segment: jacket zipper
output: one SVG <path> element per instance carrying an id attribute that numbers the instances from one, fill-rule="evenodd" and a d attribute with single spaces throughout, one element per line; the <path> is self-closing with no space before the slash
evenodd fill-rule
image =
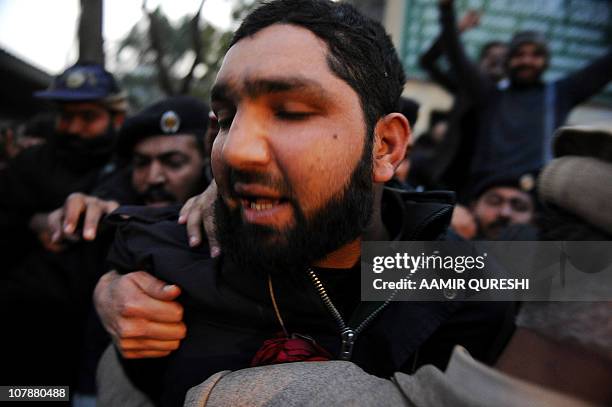
<path id="1" fill-rule="evenodd" d="M 341 338 L 342 342 L 339 357 L 340 360 L 350 360 L 352 356 L 353 348 L 358 335 L 371 323 L 382 310 L 386 308 L 396 295 L 397 290 L 393 292 L 389 298 L 360 323 L 356 329 L 353 329 L 347 325 L 342 316 L 331 300 L 324 286 L 312 268 L 308 268 L 307 272 L 314 285 L 316 290 L 325 306 L 332 315 L 338 326 L 341 334 Z"/>

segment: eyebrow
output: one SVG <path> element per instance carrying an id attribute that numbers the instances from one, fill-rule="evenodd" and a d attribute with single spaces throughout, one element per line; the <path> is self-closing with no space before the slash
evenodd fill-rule
<path id="1" fill-rule="evenodd" d="M 168 159 L 174 156 L 187 157 L 188 157 L 188 154 L 178 150 L 172 150 L 170 151 L 164 152 L 160 154 L 145 154 L 137 152 L 136 151 L 133 155 L 134 158 L 138 158 L 153 159 L 163 160 Z"/>
<path id="2" fill-rule="evenodd" d="M 265 95 L 279 93 L 294 91 L 303 91 L 323 99 L 327 99 L 327 93 L 322 85 L 316 81 L 301 77 L 275 77 L 263 79 L 248 79 L 244 81 L 244 85 L 239 92 L 228 82 L 222 82 L 214 85 L 211 92 L 211 100 L 219 102 L 226 101 L 234 101 L 240 98 L 243 94 L 252 99 Z"/>

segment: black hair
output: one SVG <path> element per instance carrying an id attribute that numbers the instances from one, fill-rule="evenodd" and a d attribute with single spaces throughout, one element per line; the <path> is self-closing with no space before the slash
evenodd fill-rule
<path id="1" fill-rule="evenodd" d="M 497 40 L 493 40 L 495 41 L 490 41 L 485 43 L 481 48 L 479 54 L 478 60 L 481 61 L 486 55 L 489 51 L 491 49 L 497 47 L 503 47 L 507 48 L 508 44 L 504 42 Z"/>
<path id="2" fill-rule="evenodd" d="M 267 27 L 278 23 L 291 24 L 308 29 L 327 44 L 329 51 L 327 58 L 330 69 L 356 91 L 359 96 L 370 136 L 375 124 L 384 115 L 398 111 L 400 97 L 405 81 L 404 71 L 391 40 L 381 25 L 358 12 L 353 6 L 343 3 L 336 3 L 329 0 L 272 0 L 264 3 L 247 16 L 233 36 L 230 47 L 242 39 L 253 35 Z"/>

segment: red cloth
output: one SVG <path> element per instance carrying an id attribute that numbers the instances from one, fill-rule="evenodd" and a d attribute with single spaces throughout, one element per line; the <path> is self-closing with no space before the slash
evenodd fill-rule
<path id="1" fill-rule="evenodd" d="M 283 335 L 280 337 L 266 340 L 255 355 L 251 363 L 251 367 L 266 365 L 305 361 L 324 361 L 331 360 L 332 356 L 312 339 L 303 336 L 293 335 L 289 338 Z"/>

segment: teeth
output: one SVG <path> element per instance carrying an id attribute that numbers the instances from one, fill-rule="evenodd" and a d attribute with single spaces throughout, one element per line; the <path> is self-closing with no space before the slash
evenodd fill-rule
<path id="1" fill-rule="evenodd" d="M 250 208 L 259 211 L 271 209 L 274 205 L 273 203 L 263 203 L 251 202 L 250 204 Z"/>

